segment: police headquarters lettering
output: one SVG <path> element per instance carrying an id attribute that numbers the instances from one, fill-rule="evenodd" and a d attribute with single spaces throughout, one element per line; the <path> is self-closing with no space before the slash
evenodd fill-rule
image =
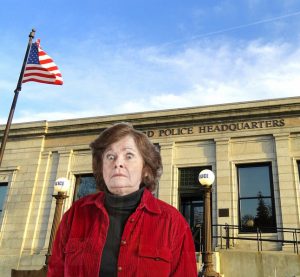
<path id="1" fill-rule="evenodd" d="M 184 135 L 188 135 L 198 133 L 202 133 L 225 132 L 230 132 L 246 130 L 257 129 L 269 128 L 282 127 L 286 125 L 284 119 L 275 119 L 273 120 L 265 120 L 257 121 L 241 122 L 222 124 L 204 125 L 193 127 L 189 127 L 171 128 L 155 130 L 149 130 L 144 132 L 148 137 L 152 137 L 156 136 L 161 137 L 173 136 Z"/>
<path id="2" fill-rule="evenodd" d="M 215 125 L 211 125 L 199 126 L 199 133 L 213 132 L 228 131 L 235 131 L 249 129 L 265 128 L 278 127 L 283 127 L 285 124 L 284 119 L 278 119 L 280 120 L 275 120 L 257 121 L 245 122 L 235 123 L 225 124 Z"/>

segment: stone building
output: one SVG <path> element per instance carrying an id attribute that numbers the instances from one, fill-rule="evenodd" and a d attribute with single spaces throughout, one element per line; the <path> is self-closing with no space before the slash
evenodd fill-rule
<path id="1" fill-rule="evenodd" d="M 300 166 L 300 97 L 287 98 L 187 108 L 56 121 L 43 121 L 14 124 L 11 129 L 0 172 L 0 276 L 10 276 L 11 269 L 38 269 L 43 265 L 48 246 L 55 206 L 55 202 L 52 197 L 54 181 L 60 177 L 66 177 L 72 182 L 63 208 L 65 212 L 77 198 L 95 190 L 91 166 L 91 153 L 89 145 L 101 131 L 117 122 L 129 122 L 142 131 L 159 147 L 163 161 L 164 171 L 156 196 L 179 209 L 187 219 L 195 236 L 195 246 L 199 249 L 197 226 L 203 222 L 203 193 L 197 180 L 200 171 L 207 168 L 212 170 L 216 176 L 212 192 L 212 212 L 214 241 L 213 246 L 217 253 L 216 258 L 217 269 L 226 276 L 235 276 L 225 265 L 234 265 L 227 253 L 239 250 L 257 255 L 257 242 L 239 239 L 229 242 L 232 250 L 223 250 L 220 235 L 225 224 L 232 226 L 232 235 L 241 238 L 246 236 L 256 238 L 257 226 L 263 231 L 259 234 L 270 241 L 263 244 L 264 250 L 279 253 L 292 263 L 293 272 L 289 276 L 300 274 L 299 255 L 293 253 L 295 244 L 281 241 L 294 241 L 296 236 L 299 241 L 300 215 L 299 216 L 300 198 L 299 172 Z M 278 262 L 278 255 L 274 259 L 267 256 L 267 260 L 271 269 L 261 268 L 265 275 L 242 275 L 245 276 L 267 276 L 272 273 L 272 264 Z M 284 269 L 277 267 L 277 276 L 286 276 L 279 273 Z M 0 126 L 3 134 L 4 126 Z M 249 266 L 253 266 L 248 260 Z"/>

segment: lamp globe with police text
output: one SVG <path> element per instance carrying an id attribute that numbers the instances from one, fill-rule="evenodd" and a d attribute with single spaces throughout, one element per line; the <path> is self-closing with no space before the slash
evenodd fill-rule
<path id="1" fill-rule="evenodd" d="M 199 172 L 199 181 L 203 188 L 204 192 L 204 246 L 203 259 L 204 265 L 200 276 L 211 277 L 220 276 L 219 273 L 215 272 L 213 268 L 212 255 L 212 230 L 211 207 L 211 187 L 215 179 L 215 174 L 210 170 L 206 169 Z"/>
<path id="2" fill-rule="evenodd" d="M 48 266 L 49 259 L 51 255 L 52 251 L 52 245 L 61 219 L 62 213 L 62 208 L 64 200 L 65 199 L 69 197 L 66 194 L 70 186 L 70 182 L 68 179 L 64 178 L 58 178 L 55 182 L 54 186 L 54 190 L 58 193 L 52 195 L 56 200 L 56 205 L 53 220 L 50 237 L 49 242 L 48 251 L 47 251 L 45 263 L 46 267 Z"/>

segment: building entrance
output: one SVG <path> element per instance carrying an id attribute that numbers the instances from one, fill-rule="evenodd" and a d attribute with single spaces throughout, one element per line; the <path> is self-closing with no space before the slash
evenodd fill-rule
<path id="1" fill-rule="evenodd" d="M 180 211 L 185 218 L 189 224 L 193 235 L 195 246 L 196 252 L 203 251 L 204 238 L 202 234 L 203 234 L 204 210 L 204 201 L 203 192 L 199 183 L 198 178 L 199 173 L 204 169 L 210 169 L 211 171 L 211 166 L 207 166 L 203 167 L 195 167 L 179 168 L 179 183 Z"/>

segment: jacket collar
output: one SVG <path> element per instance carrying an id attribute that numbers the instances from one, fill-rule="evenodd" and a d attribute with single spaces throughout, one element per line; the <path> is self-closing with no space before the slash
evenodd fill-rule
<path id="1" fill-rule="evenodd" d="M 137 209 L 141 209 L 144 208 L 150 212 L 152 213 L 159 214 L 161 213 L 161 210 L 158 204 L 157 200 L 148 189 L 145 189 L 139 205 Z M 94 205 L 100 209 L 104 209 L 104 197 L 105 197 L 103 192 L 98 192 L 98 193 L 90 195 L 79 200 L 77 201 L 82 201 L 82 202 L 79 207 L 82 207 L 88 205 Z"/>
<path id="2" fill-rule="evenodd" d="M 142 197 L 141 201 L 138 207 L 138 209 L 144 208 L 148 210 L 149 212 L 159 214 L 161 213 L 161 210 L 158 204 L 158 202 L 156 198 L 153 195 L 148 189 L 145 189 L 145 190 Z"/>

